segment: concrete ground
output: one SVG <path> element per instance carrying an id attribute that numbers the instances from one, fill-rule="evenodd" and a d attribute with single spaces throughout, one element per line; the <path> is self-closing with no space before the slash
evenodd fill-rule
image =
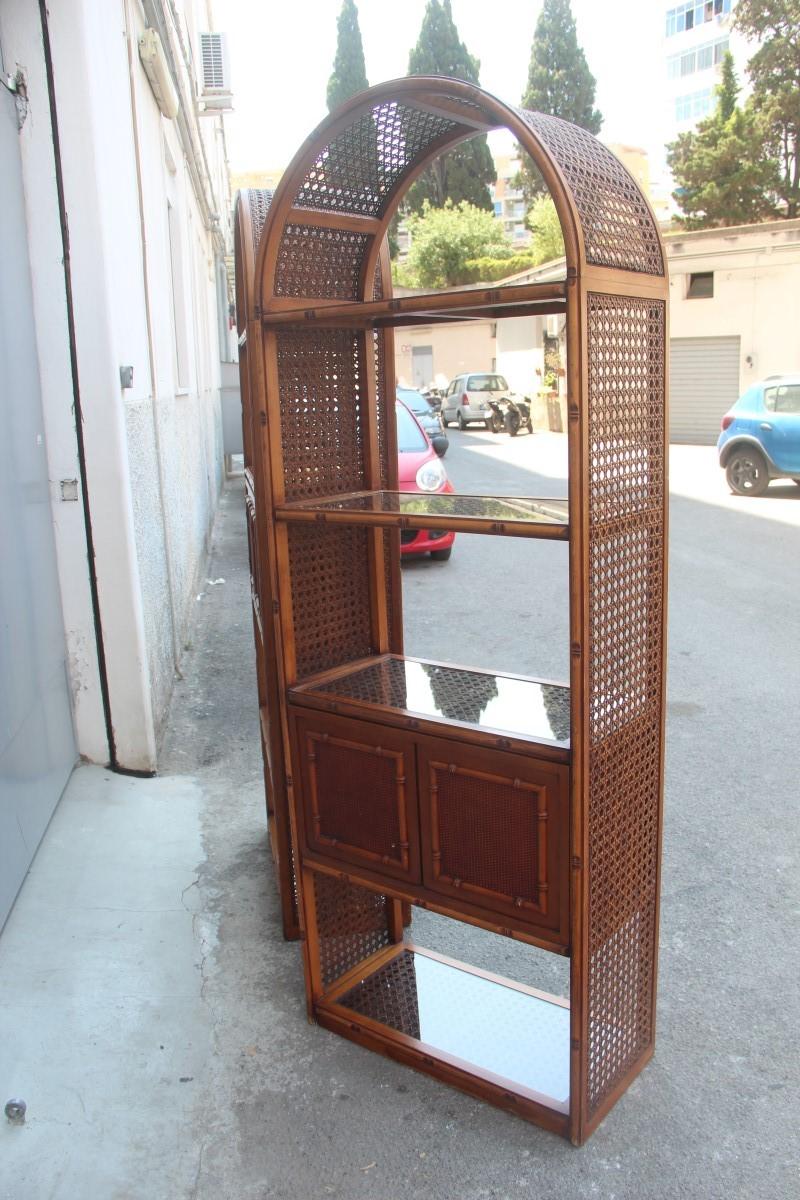
<path id="1" fill-rule="evenodd" d="M 282 941 L 264 827 L 241 487 L 230 487 L 220 510 L 207 577 L 175 693 L 159 779 L 134 781 L 91 766 L 76 770 L 0 940 L 0 1103 L 17 1094 L 28 1102 L 25 1125 L 0 1124 L 0 1196 L 5 1200 L 325 1200 L 476 1200 L 517 1197 L 688 1200 L 773 1200 L 798 1193 L 797 711 L 800 568 L 800 488 L 779 484 L 757 501 L 729 498 L 711 449 L 673 448 L 669 706 L 658 1045 L 655 1058 L 583 1150 L 306 1023 L 299 949 Z M 414 562 L 403 569 L 408 652 L 563 677 L 567 662 L 562 601 L 566 558 L 563 546 L 460 536 L 450 563 Z M 550 434 L 511 441 L 476 431 L 452 432 L 446 466 L 461 489 L 563 494 L 563 439 Z M 555 989 L 563 985 L 563 962 L 501 943 L 499 955 L 490 936 L 421 913 L 413 927 L 421 941 Z"/>

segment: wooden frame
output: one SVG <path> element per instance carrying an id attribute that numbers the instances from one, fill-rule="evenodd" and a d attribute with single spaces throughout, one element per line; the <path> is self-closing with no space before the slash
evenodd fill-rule
<path id="1" fill-rule="evenodd" d="M 254 584 L 254 617 L 273 838 L 285 915 L 300 900 L 287 931 L 303 928 L 308 1010 L 321 1024 L 583 1143 L 652 1055 L 654 1040 L 663 748 L 666 593 L 666 370 L 668 282 L 658 226 L 636 183 L 610 152 L 585 131 L 549 116 L 515 110 L 470 84 L 439 78 L 406 78 L 362 92 L 329 117 L 302 145 L 268 205 L 243 192 L 237 200 L 237 286 Z M 453 514 L 409 511 L 397 495 L 392 329 L 424 321 L 565 311 L 567 317 L 569 511 L 484 505 L 466 502 Z M 509 906 L 496 889 L 449 887 L 430 870 L 436 847 L 430 842 L 427 878 L 407 878 L 378 857 L 308 838 L 315 786 L 300 753 L 295 724 L 322 737 L 330 721 L 347 719 L 351 744 L 401 738 L 420 760 L 453 764 L 455 778 L 480 777 L 491 794 L 522 754 L 534 769 L 563 775 L 561 835 L 529 843 L 542 884 L 537 903 Z M 569 740 L 551 730 L 495 729 L 482 724 L 482 694 L 512 678 L 402 658 L 399 530 L 423 527 L 560 540 L 568 544 L 570 645 Z M 341 1006 L 342 986 L 386 970 L 413 975 L 418 960 L 402 945 L 407 904 L 423 906 L 570 957 L 569 1104 L 545 1098 Z M 506 126 L 534 161 L 553 197 L 565 237 L 566 279 L 559 282 L 392 298 L 384 235 L 405 190 L 434 157 L 477 132 Z M 409 706 L 404 671 L 426 672 L 437 703 L 426 713 Z M 420 795 L 420 830 L 433 827 L 431 799 Z M 564 689 L 544 684 L 557 715 Z M 260 202 L 264 215 L 260 238 L 254 237 L 253 212 Z M 413 1024 L 413 979 L 406 994 Z"/>

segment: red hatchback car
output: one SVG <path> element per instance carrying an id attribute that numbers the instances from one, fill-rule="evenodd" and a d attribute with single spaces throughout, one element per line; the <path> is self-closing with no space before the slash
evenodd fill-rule
<path id="1" fill-rule="evenodd" d="M 410 410 L 402 402 L 396 401 L 396 412 L 398 451 L 398 470 L 399 490 L 403 492 L 430 493 L 452 493 L 454 489 L 447 476 L 445 469 L 430 440 Z M 402 556 L 429 553 L 433 559 L 444 561 L 450 558 L 455 537 L 455 532 L 432 530 L 401 530 L 401 552 Z"/>

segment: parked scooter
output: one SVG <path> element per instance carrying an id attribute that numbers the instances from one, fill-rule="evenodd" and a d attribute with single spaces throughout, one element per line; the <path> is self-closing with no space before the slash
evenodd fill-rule
<path id="1" fill-rule="evenodd" d="M 530 402 L 529 398 L 509 397 L 501 398 L 489 398 L 488 403 L 493 415 L 487 425 L 491 432 L 497 433 L 504 429 L 514 438 L 523 426 L 532 434 L 533 430 L 530 412 Z"/>

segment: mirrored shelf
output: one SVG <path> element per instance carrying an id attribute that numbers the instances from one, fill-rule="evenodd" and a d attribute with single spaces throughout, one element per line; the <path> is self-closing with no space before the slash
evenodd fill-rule
<path id="1" fill-rule="evenodd" d="M 276 506 L 277 520 L 368 525 L 412 529 L 439 530 L 565 540 L 569 537 L 568 501 L 564 499 L 470 495 L 392 491 L 381 490 L 359 492 L 292 502 Z"/>
<path id="2" fill-rule="evenodd" d="M 417 1050 L 451 1067 L 506 1088 L 517 1096 L 562 1113 L 568 1112 L 570 1085 L 570 1013 L 567 1001 L 486 972 L 412 944 L 400 944 L 362 964 L 361 971 L 352 972 L 323 998 L 318 1009 L 381 1031 L 387 1039 Z"/>
<path id="3" fill-rule="evenodd" d="M 505 675 L 397 655 L 384 655 L 351 663 L 302 682 L 289 690 L 291 701 L 329 711 L 371 718 L 404 728 L 425 729 L 437 734 L 455 727 L 469 732 L 476 743 L 523 749 L 536 742 L 541 756 L 564 762 L 569 762 L 570 732 L 570 694 L 568 686 L 521 676 Z"/>

